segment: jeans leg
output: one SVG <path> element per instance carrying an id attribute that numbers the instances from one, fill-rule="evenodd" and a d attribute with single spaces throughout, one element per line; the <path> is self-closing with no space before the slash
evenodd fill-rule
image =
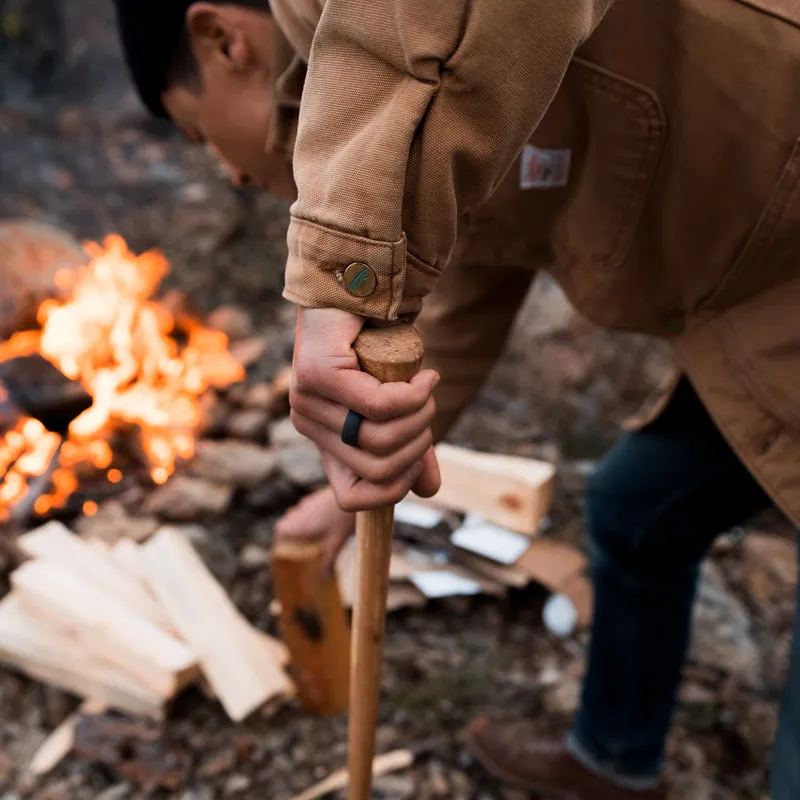
<path id="1" fill-rule="evenodd" d="M 798 597 L 794 628 L 792 648 L 786 684 L 782 696 L 779 725 L 773 755 L 771 782 L 772 800 L 797 800 L 800 796 L 800 591 Z"/>
<path id="2" fill-rule="evenodd" d="M 587 491 L 587 518 L 595 591 L 595 613 L 582 701 L 569 741 L 573 752 L 588 766 L 635 787 L 657 780 L 690 634 L 691 615 L 700 564 L 715 536 L 770 504 L 766 496 L 717 431 L 688 383 L 683 383 L 658 424 L 622 438 L 602 462 Z"/>

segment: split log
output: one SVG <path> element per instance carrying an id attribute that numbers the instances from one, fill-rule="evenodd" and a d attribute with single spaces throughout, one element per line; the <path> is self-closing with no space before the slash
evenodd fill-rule
<path id="1" fill-rule="evenodd" d="M 166 612 L 181 635 L 198 656 L 203 672 L 226 711 L 233 720 L 241 721 L 272 697 L 291 694 L 293 689 L 280 665 L 265 648 L 256 646 L 257 639 L 251 634 L 252 629 L 208 570 L 185 537 L 173 528 L 164 527 L 142 548 L 149 581 Z"/>
<path id="2" fill-rule="evenodd" d="M 164 715 L 164 698 L 134 679 L 126 672 L 87 651 L 74 637 L 28 613 L 13 591 L 0 602 L 0 660 L 33 678 L 85 698 L 91 698 L 122 711 L 162 719 Z"/>
<path id="3" fill-rule="evenodd" d="M 473 511 L 488 521 L 530 537 L 536 534 L 552 503 L 555 468 L 552 464 L 527 458 L 478 452 L 446 444 L 438 444 L 436 449 L 442 480 L 441 490 L 428 502 L 467 513 Z"/>
<path id="4" fill-rule="evenodd" d="M 276 595 L 281 605 L 280 623 L 281 637 L 288 646 L 292 673 L 296 680 L 300 699 L 305 709 L 320 714 L 336 714 L 346 710 L 349 702 L 350 634 L 347 616 L 335 578 L 324 575 L 322 547 L 318 544 L 289 541 L 276 543 L 273 553 L 272 567 Z"/>
<path id="5" fill-rule="evenodd" d="M 11 576 L 11 581 L 20 603 L 34 615 L 59 627 L 89 651 L 117 666 L 167 700 L 197 677 L 197 659 L 189 647 L 167 632 L 139 616 L 126 605 L 87 582 L 78 574 L 63 566 L 43 561 L 32 561 L 21 566 Z"/>
<path id="6" fill-rule="evenodd" d="M 62 523 L 53 521 L 19 537 L 17 543 L 22 552 L 27 556 L 67 567 L 87 583 L 96 587 L 127 606 L 138 615 L 165 630 L 171 630 L 171 623 L 154 598 L 138 580 L 118 566 L 114 558 L 89 546 L 87 542 L 71 533 Z"/>

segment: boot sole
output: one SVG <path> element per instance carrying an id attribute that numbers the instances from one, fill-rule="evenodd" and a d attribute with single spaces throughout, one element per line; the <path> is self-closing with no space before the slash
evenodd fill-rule
<path id="1" fill-rule="evenodd" d="M 552 788 L 524 780 L 508 772 L 500 766 L 482 750 L 470 733 L 467 733 L 466 742 L 468 750 L 491 775 L 501 781 L 517 788 L 546 795 L 554 800 L 582 800 L 579 796 L 571 792 Z"/>

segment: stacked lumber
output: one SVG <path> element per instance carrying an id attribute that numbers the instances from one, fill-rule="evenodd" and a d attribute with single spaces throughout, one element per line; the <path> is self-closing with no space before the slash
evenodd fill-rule
<path id="1" fill-rule="evenodd" d="M 396 519 L 400 524 L 391 564 L 388 609 L 425 605 L 430 599 L 458 595 L 503 595 L 511 588 L 523 588 L 535 581 L 553 594 L 545 612 L 545 622 L 553 632 L 565 634 L 590 622 L 593 600 L 591 583 L 586 574 L 588 563 L 583 552 L 570 544 L 542 532 L 552 504 L 556 467 L 551 463 L 523 457 L 478 452 L 442 443 L 436 449 L 442 477 L 442 487 L 433 499 L 405 501 L 396 507 Z M 337 573 L 345 603 L 351 605 L 355 584 L 355 545 L 351 541 L 337 561 Z"/>
<path id="2" fill-rule="evenodd" d="M 293 696 L 294 688 L 284 669 L 289 657 L 283 644 L 249 625 L 205 566 L 186 537 L 176 528 L 162 527 L 144 545 L 121 539 L 114 547 L 77 537 L 62 524 L 53 521 L 18 538 L 18 547 L 28 559 L 11 574 L 11 591 L 0 603 L 0 662 L 33 678 L 75 694 L 92 704 L 154 719 L 163 719 L 172 700 L 189 685 L 198 684 L 218 698 L 230 718 L 238 722 L 274 698 Z"/>

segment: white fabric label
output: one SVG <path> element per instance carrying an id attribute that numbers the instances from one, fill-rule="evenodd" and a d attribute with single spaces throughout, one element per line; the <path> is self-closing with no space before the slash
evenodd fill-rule
<path id="1" fill-rule="evenodd" d="M 521 162 L 520 189 L 544 189 L 564 187 L 568 184 L 571 162 L 571 149 L 540 149 L 528 143 L 523 150 Z"/>

